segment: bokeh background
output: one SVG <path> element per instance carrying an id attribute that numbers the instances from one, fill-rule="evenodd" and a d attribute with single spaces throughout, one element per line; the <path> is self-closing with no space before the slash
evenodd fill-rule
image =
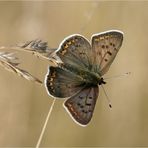
<path id="1" fill-rule="evenodd" d="M 44 41 L 48 41 L 49 47 L 58 47 L 59 43 L 67 36 L 75 33 L 79 33 L 90 39 L 92 34 L 112 29 L 117 29 L 124 32 L 124 38 L 123 45 L 109 71 L 105 77 L 118 75 L 127 72 L 132 72 L 129 76 L 120 78 L 110 79 L 105 87 L 107 93 L 111 100 L 113 108 L 109 108 L 103 92 L 100 88 L 100 95 L 98 99 L 93 118 L 90 124 L 84 128 L 77 125 L 73 121 L 62 106 L 64 100 L 57 100 L 54 107 L 47 126 L 41 145 L 43 147 L 87 147 L 100 146 L 104 147 L 125 146 L 131 147 L 138 146 L 148 146 L 148 2 L 128 1 L 124 2 L 112 1 L 55 1 L 30 1 L 4 2 L 0 1 L 0 46 L 7 45 L 14 45 L 18 43 L 35 39 L 41 39 Z M 23 147 L 28 146 L 32 147 L 36 145 L 38 139 L 47 114 L 53 99 L 48 96 L 44 86 L 26 80 L 16 75 L 5 70 L 4 68 L 0 67 L 0 147 Z M 16 53 L 20 59 L 21 67 L 27 70 L 42 80 L 44 80 L 48 65 L 48 61 L 35 57 L 29 53 L 21 52 Z"/>

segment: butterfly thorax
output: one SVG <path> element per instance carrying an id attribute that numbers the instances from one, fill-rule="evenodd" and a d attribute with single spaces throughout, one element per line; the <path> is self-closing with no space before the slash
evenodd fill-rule
<path id="1" fill-rule="evenodd" d="M 95 72 L 91 70 L 85 69 L 80 69 L 74 66 L 68 65 L 70 64 L 66 64 L 64 65 L 60 65 L 60 67 L 72 72 L 73 73 L 75 73 L 80 79 L 81 77 L 81 83 L 87 85 L 85 86 L 90 86 L 97 85 L 106 84 L 106 82 L 104 82 L 104 80 L 102 76 L 98 73 Z"/>
<path id="2" fill-rule="evenodd" d="M 106 84 L 106 83 L 103 78 L 103 76 L 102 78 L 99 74 L 89 71 L 82 71 L 81 70 L 80 75 L 82 78 L 85 84 L 89 86 L 90 85 L 97 85 Z"/>

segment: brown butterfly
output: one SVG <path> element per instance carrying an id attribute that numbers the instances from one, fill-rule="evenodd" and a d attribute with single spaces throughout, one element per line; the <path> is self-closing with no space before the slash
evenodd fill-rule
<path id="1" fill-rule="evenodd" d="M 69 98 L 64 102 L 64 106 L 74 121 L 75 121 L 80 125 L 84 126 L 88 124 L 92 118 L 96 102 L 99 92 L 99 86 L 106 83 L 102 76 L 107 72 L 117 53 L 122 44 L 123 38 L 123 32 L 115 30 L 108 31 L 93 35 L 90 42 L 86 38 L 81 35 L 77 34 L 72 35 L 63 40 L 56 52 L 57 56 L 62 60 L 63 64 L 58 67 L 52 67 L 51 65 L 45 79 L 45 84 L 48 94 L 53 97 L 60 98 Z"/>

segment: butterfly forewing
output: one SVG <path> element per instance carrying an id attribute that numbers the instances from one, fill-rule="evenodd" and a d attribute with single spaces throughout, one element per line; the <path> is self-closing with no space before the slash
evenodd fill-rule
<path id="1" fill-rule="evenodd" d="M 64 105 L 74 120 L 75 121 L 81 125 L 87 125 L 91 119 L 92 117 L 96 102 L 98 95 L 98 90 L 99 92 L 98 86 L 94 86 L 90 87 L 86 87 L 84 88 L 78 93 L 67 100 L 65 101 Z"/>
<path id="2" fill-rule="evenodd" d="M 51 67 L 53 66 L 49 67 L 49 70 L 46 76 L 45 80 L 45 84 L 48 94 L 52 96 L 62 98 L 69 97 L 82 89 L 84 87 L 81 84 L 81 80 L 78 76 L 71 72 L 67 70 L 63 69 L 59 67 Z"/>
<path id="3" fill-rule="evenodd" d="M 97 69 L 101 75 L 105 74 L 108 70 L 115 57 L 118 52 L 120 47 L 121 47 L 123 39 L 123 33 L 119 31 L 115 31 L 109 31 L 98 34 L 93 35 L 92 38 L 92 47 L 94 55 L 94 64 L 98 66 L 98 69 Z"/>
<path id="4" fill-rule="evenodd" d="M 92 62 L 92 52 L 91 47 L 89 41 L 82 36 L 77 34 L 75 35 L 73 35 L 65 39 L 60 45 L 57 51 L 57 54 L 61 59 L 64 64 L 64 66 L 69 66 L 77 68 L 82 69 L 88 68 Z"/>

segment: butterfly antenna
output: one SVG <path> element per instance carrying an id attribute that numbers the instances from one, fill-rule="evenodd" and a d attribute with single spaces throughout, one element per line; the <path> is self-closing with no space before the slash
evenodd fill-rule
<path id="1" fill-rule="evenodd" d="M 103 79 L 105 80 L 115 78 L 119 78 L 125 76 L 127 76 L 131 74 L 131 72 L 128 72 L 118 75 L 113 76 L 105 78 Z"/>
<path id="2" fill-rule="evenodd" d="M 109 104 L 109 107 L 112 108 L 111 102 L 107 94 L 103 85 L 101 85 L 101 86 L 103 90 L 107 100 Z"/>
<path id="3" fill-rule="evenodd" d="M 55 103 L 56 99 L 54 99 L 49 109 L 47 116 L 45 120 L 45 123 L 44 124 L 41 132 L 38 140 L 35 148 L 39 148 L 40 146 L 40 144 L 42 140 L 46 127 L 50 116 L 51 116 L 51 113 L 53 109 L 53 107 Z"/>

